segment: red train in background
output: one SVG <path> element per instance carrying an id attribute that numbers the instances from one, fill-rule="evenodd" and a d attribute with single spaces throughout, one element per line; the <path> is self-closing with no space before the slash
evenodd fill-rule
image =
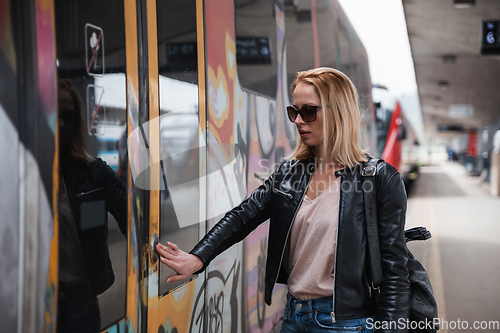
<path id="1" fill-rule="evenodd" d="M 403 176 L 403 178 L 408 191 L 411 187 L 411 183 L 415 180 L 418 175 L 419 159 L 419 144 L 417 135 L 404 114 L 401 103 L 388 90 L 385 86 L 379 85 L 374 85 L 372 91 L 372 96 L 375 108 L 376 116 L 376 138 L 377 146 L 375 156 L 383 159 L 398 169 Z"/>

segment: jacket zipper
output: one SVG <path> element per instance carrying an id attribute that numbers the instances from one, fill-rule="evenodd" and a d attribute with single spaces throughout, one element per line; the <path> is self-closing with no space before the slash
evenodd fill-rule
<path id="1" fill-rule="evenodd" d="M 281 194 L 288 198 L 289 200 L 293 199 L 293 196 L 290 194 L 277 189 L 275 189 L 276 192 Z"/>
<path id="2" fill-rule="evenodd" d="M 336 323 L 335 314 L 335 291 L 336 275 L 337 271 L 336 266 L 338 251 L 338 238 L 341 219 L 342 207 L 343 194 L 342 191 L 342 181 L 343 179 L 341 175 L 340 196 L 339 201 L 339 216 L 337 224 L 336 237 L 335 247 L 334 266 L 334 278 L 333 285 L 332 306 L 332 311 L 331 313 L 332 323 Z"/>
<path id="3" fill-rule="evenodd" d="M 292 222 L 289 227 L 285 241 L 285 245 L 283 249 L 282 250 L 280 261 L 278 268 L 278 272 L 281 267 L 286 246 L 288 239 L 293 223 L 294 220 L 299 208 L 299 205 L 297 205 L 297 207 L 294 213 L 294 215 L 292 219 Z M 310 177 L 306 187 L 304 190 L 299 202 L 300 203 L 303 199 L 303 198 L 306 193 L 308 187 L 310 183 L 311 177 Z M 274 283 L 275 285 L 278 277 L 278 273 L 277 276 L 276 275 Z M 275 190 L 284 194 L 287 194 L 291 196 L 290 194 L 282 192 L 278 190 Z"/>
<path id="4" fill-rule="evenodd" d="M 371 288 L 369 284 L 366 272 L 366 269 L 363 273 L 364 281 L 367 287 L 370 299 L 372 297 Z"/>
<path id="5" fill-rule="evenodd" d="M 100 188 L 89 191 L 80 193 L 75 196 L 78 198 L 79 198 L 85 195 L 98 191 L 103 189 L 102 187 Z"/>

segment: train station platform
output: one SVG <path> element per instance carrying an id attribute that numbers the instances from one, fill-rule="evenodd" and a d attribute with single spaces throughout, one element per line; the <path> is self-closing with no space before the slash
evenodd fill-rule
<path id="1" fill-rule="evenodd" d="M 456 332 L 466 330 L 477 332 L 487 331 L 499 332 L 500 312 L 500 198 L 491 196 L 489 188 L 483 184 L 479 178 L 467 176 L 463 165 L 437 158 L 427 165 L 420 168 L 419 176 L 414 185 L 408 201 L 407 228 L 424 225 L 432 232 L 432 238 L 424 242 L 409 242 L 409 248 L 424 265 L 429 273 L 438 305 L 439 317 L 448 324 L 442 326 L 440 332 Z"/>

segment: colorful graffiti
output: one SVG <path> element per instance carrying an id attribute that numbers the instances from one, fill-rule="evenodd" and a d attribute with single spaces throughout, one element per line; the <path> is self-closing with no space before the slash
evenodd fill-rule
<path id="1" fill-rule="evenodd" d="M 255 189 L 267 175 L 259 175 L 264 170 L 274 170 L 276 164 L 292 149 L 288 140 L 278 137 L 286 132 L 283 114 L 278 112 L 277 99 L 281 108 L 283 88 L 279 79 L 278 95 L 276 100 L 248 93 L 240 86 L 235 61 L 235 34 L 233 21 L 234 13 L 234 2 L 229 0 L 206 2 L 207 39 L 208 94 L 209 99 L 209 134 L 222 145 L 229 143 L 229 147 L 237 146 L 242 156 L 242 164 L 229 179 L 233 182 L 229 187 L 238 187 L 243 195 L 233 200 L 235 206 Z M 231 313 L 231 323 L 226 323 L 224 331 L 239 332 L 270 332 L 279 330 L 283 301 L 286 292 L 285 288 L 277 288 L 275 292 L 276 300 L 270 308 L 265 305 L 263 296 L 268 227 L 266 223 L 241 242 L 215 259 L 208 269 L 207 277 L 216 274 L 227 279 L 238 263 L 242 270 L 240 276 L 241 282 L 235 280 L 229 281 L 231 285 L 212 283 L 207 284 L 207 295 L 215 295 L 214 304 L 223 304 L 222 299 L 232 298 Z M 284 14 L 276 5 L 278 40 L 278 72 L 283 63 Z M 234 152 L 226 151 L 224 155 L 220 154 L 209 155 L 210 163 L 224 165 L 234 156 Z M 209 206 L 218 204 L 215 196 L 209 198 Z M 208 184 L 209 187 L 221 187 L 221 184 Z M 217 218 L 209 221 L 210 226 L 217 222 Z M 222 158 L 229 159 L 216 162 L 212 159 Z M 228 19 L 222 20 L 217 18 L 221 16 Z M 228 317 L 221 319 L 223 324 Z M 209 326 L 210 333 L 214 327 Z"/>
<path id="2" fill-rule="evenodd" d="M 211 333 L 228 332 L 234 333 L 238 332 L 238 311 L 239 305 L 237 292 L 239 283 L 241 267 L 241 263 L 236 260 L 226 276 L 221 272 L 216 270 L 212 270 L 208 273 L 205 281 L 196 298 L 193 306 L 194 310 L 191 317 L 191 324 L 189 330 L 190 333 L 195 332 L 202 333 L 207 332 Z M 208 289 L 209 286 L 216 291 L 209 294 Z M 229 296 L 223 291 L 229 286 Z"/>

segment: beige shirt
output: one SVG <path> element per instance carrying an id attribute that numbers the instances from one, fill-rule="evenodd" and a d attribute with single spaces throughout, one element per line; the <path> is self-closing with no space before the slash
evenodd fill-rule
<path id="1" fill-rule="evenodd" d="M 289 292 L 298 299 L 308 299 L 332 296 L 333 292 L 335 251 L 335 245 L 337 237 L 340 191 L 340 176 L 331 184 L 329 188 L 315 199 L 311 199 L 305 195 L 294 220 L 290 235 L 287 251 L 288 265 L 287 269 L 289 273 L 288 284 Z"/>

